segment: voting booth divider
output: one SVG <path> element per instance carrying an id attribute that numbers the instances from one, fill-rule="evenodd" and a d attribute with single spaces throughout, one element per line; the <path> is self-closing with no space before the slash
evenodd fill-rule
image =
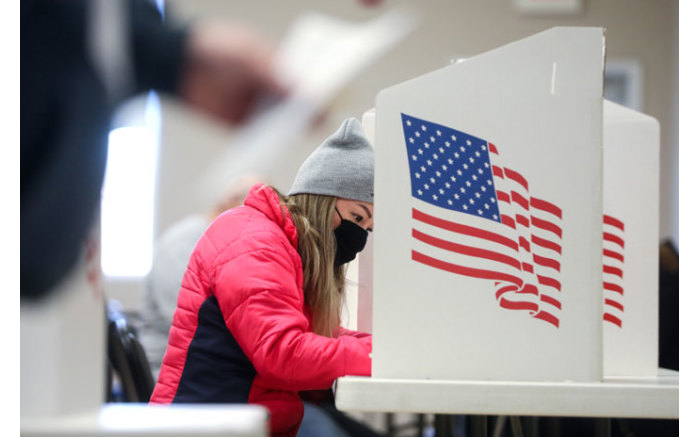
<path id="1" fill-rule="evenodd" d="M 380 91 L 374 108 L 363 115 L 363 128 L 375 147 L 375 231 L 358 261 L 357 292 L 357 329 L 373 332 L 373 378 L 449 380 L 596 382 L 607 376 L 656 376 L 658 369 L 658 173 L 659 129 L 655 119 L 603 100 L 605 41 L 603 28 L 554 28 Z"/>

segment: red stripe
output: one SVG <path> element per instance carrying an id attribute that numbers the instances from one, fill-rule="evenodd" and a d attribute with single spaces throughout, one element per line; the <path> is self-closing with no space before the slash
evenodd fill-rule
<path id="1" fill-rule="evenodd" d="M 561 246 L 558 244 L 553 242 L 534 235 L 532 235 L 531 238 L 532 243 L 537 245 L 541 247 L 556 251 L 557 253 L 561 254 L 562 252 Z"/>
<path id="2" fill-rule="evenodd" d="M 538 254 L 533 254 L 533 261 L 537 264 L 543 266 L 552 268 L 558 271 L 560 271 L 560 263 L 553 259 L 537 255 Z"/>
<path id="3" fill-rule="evenodd" d="M 508 178 L 519 183 L 521 185 L 526 189 L 528 189 L 528 183 L 526 179 L 521 175 L 517 172 L 508 168 L 505 168 L 505 173 Z"/>
<path id="4" fill-rule="evenodd" d="M 622 262 L 624 262 L 624 256 L 621 254 L 617 252 L 608 249 L 604 249 L 603 251 L 603 255 L 612 258 L 616 259 Z"/>
<path id="5" fill-rule="evenodd" d="M 500 167 L 496 166 L 492 166 L 492 170 L 493 174 L 495 177 L 500 177 L 502 180 L 504 177 L 503 171 Z"/>
<path id="6" fill-rule="evenodd" d="M 617 244 L 621 247 L 624 248 L 624 240 L 621 238 L 615 235 L 610 233 L 604 232 L 603 235 L 603 239 Z"/>
<path id="7" fill-rule="evenodd" d="M 443 229 L 462 234 L 482 238 L 505 246 L 517 251 L 518 249 L 518 243 L 499 234 L 468 226 L 441 219 L 422 212 L 414 208 L 413 211 L 413 218 L 417 220 Z"/>
<path id="8" fill-rule="evenodd" d="M 611 299 L 605 299 L 605 304 L 613 307 L 619 309 L 619 310 L 624 311 L 624 308 L 622 304 L 618 302 Z"/>
<path id="9" fill-rule="evenodd" d="M 561 303 L 556 299 L 552 297 L 545 295 L 540 295 L 540 299 L 541 301 L 549 304 L 558 308 L 559 309 L 561 309 Z"/>
<path id="10" fill-rule="evenodd" d="M 513 229 L 515 229 L 516 228 L 515 221 L 512 217 L 505 215 L 501 215 L 501 222 L 505 225 L 510 227 Z"/>
<path id="11" fill-rule="evenodd" d="M 603 282 L 603 289 L 619 293 L 622 295 L 624 294 L 623 288 L 619 285 L 607 282 Z"/>
<path id="12" fill-rule="evenodd" d="M 562 210 L 555 205 L 549 202 L 531 196 L 530 201 L 530 205 L 534 208 L 542 210 L 550 213 L 556 216 L 561 219 L 562 217 Z"/>
<path id="13" fill-rule="evenodd" d="M 528 240 L 527 242 L 527 239 L 521 236 L 522 237 L 519 237 L 519 246 L 528 252 L 530 252 L 530 244 Z"/>
<path id="14" fill-rule="evenodd" d="M 528 210 L 529 210 L 529 203 L 526 198 L 521 195 L 517 192 L 513 191 L 511 191 L 511 196 L 513 201 L 519 204 L 523 209 Z"/>
<path id="15" fill-rule="evenodd" d="M 608 313 L 604 313 L 603 318 L 606 321 L 614 324 L 618 326 L 618 327 L 622 327 L 622 321 L 618 318 Z"/>
<path id="16" fill-rule="evenodd" d="M 524 216 L 519 214 L 516 214 L 516 221 L 521 225 L 528 228 L 530 227 L 530 223 L 528 219 Z"/>
<path id="17" fill-rule="evenodd" d="M 413 228 L 412 236 L 418 240 L 433 246 L 446 250 L 458 253 L 465 255 L 488 259 L 510 265 L 519 270 L 520 268 L 520 262 L 514 258 L 495 252 L 484 249 L 472 247 L 440 239 L 426 234 Z"/>
<path id="18" fill-rule="evenodd" d="M 612 274 L 620 277 L 621 278 L 623 277 L 623 273 L 621 269 L 614 267 L 604 265 L 603 268 L 603 272 L 608 274 Z"/>
<path id="19" fill-rule="evenodd" d="M 512 301 L 502 297 L 499 301 L 500 306 L 506 309 L 515 310 L 528 310 L 533 312 L 538 310 L 538 304 L 531 302 L 524 302 Z"/>
<path id="20" fill-rule="evenodd" d="M 412 255 L 413 260 L 435 268 L 462 275 L 476 278 L 498 280 L 518 284 L 518 285 L 522 284 L 522 280 L 514 276 L 488 270 L 476 269 L 441 261 L 413 250 Z"/>
<path id="21" fill-rule="evenodd" d="M 509 203 L 510 203 L 510 196 L 506 193 L 501 191 L 497 191 L 497 198 L 499 201 L 503 201 Z"/>
<path id="22" fill-rule="evenodd" d="M 538 282 L 543 285 L 549 286 L 561 291 L 561 286 L 560 282 L 552 278 L 540 275 L 537 275 Z"/>
<path id="23" fill-rule="evenodd" d="M 545 220 L 534 217 L 532 217 L 531 220 L 532 225 L 539 228 L 550 231 L 556 234 L 560 238 L 562 237 L 562 233 L 561 228 L 554 224 Z"/>
<path id="24" fill-rule="evenodd" d="M 532 284 L 525 284 L 525 285 L 522 289 L 517 291 L 517 293 L 522 294 L 527 294 L 538 295 L 539 293 L 537 287 Z"/>
<path id="25" fill-rule="evenodd" d="M 608 215 L 604 215 L 603 218 L 603 223 L 609 225 L 616 227 L 623 231 L 624 231 L 624 223 L 621 221 L 613 217 Z"/>
<path id="26" fill-rule="evenodd" d="M 551 314 L 547 312 L 543 311 L 539 311 L 534 317 L 548 322 L 558 328 L 559 326 L 559 319 Z"/>
<path id="27" fill-rule="evenodd" d="M 509 285 L 497 290 L 497 291 L 495 295 L 497 299 L 504 293 L 513 291 L 517 291 L 518 287 L 514 285 Z"/>
<path id="28" fill-rule="evenodd" d="M 489 151 L 492 153 L 498 154 L 498 152 L 496 148 L 496 146 L 491 143 L 488 143 Z"/>
<path id="29" fill-rule="evenodd" d="M 528 263 L 523 262 L 522 265 L 522 270 L 530 273 L 534 273 L 534 269 L 532 265 Z"/>

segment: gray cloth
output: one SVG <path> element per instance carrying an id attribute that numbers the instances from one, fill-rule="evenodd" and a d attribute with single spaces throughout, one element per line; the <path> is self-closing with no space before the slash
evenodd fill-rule
<path id="1" fill-rule="evenodd" d="M 159 372 L 163 357 L 167 347 L 169 332 L 182 280 L 191 254 L 197 242 L 210 223 L 202 216 L 189 216 L 167 229 L 158 242 L 156 250 L 152 269 L 147 278 L 141 313 L 141 325 L 139 329 L 139 337 L 156 380 Z"/>
<path id="2" fill-rule="evenodd" d="M 292 185 L 289 195 L 304 193 L 325 195 L 373 203 L 374 171 L 374 153 L 373 148 L 365 136 L 358 120 L 354 118 L 348 118 L 342 123 L 339 129 L 314 150 L 301 166 Z"/>

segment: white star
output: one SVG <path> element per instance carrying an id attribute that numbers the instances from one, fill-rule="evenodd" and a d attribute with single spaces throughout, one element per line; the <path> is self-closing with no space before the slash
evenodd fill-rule
<path id="1" fill-rule="evenodd" d="M 425 125 L 422 125 L 421 128 L 423 131 L 427 131 L 425 130 L 427 129 Z"/>
<path id="2" fill-rule="evenodd" d="M 466 184 L 466 186 L 471 187 L 471 182 L 467 181 Z"/>
<path id="3" fill-rule="evenodd" d="M 423 143 L 426 149 L 429 149 L 430 146 L 428 142 L 425 142 Z"/>
<path id="4" fill-rule="evenodd" d="M 465 204 L 463 204 L 462 207 L 464 210 L 468 210 L 468 206 Z"/>
<path id="5" fill-rule="evenodd" d="M 417 156 L 416 155 L 412 155 L 412 158 L 415 162 L 417 160 Z"/>
<path id="6" fill-rule="evenodd" d="M 479 174 L 483 174 L 483 170 L 480 168 L 477 170 Z"/>
<path id="7" fill-rule="evenodd" d="M 430 138 L 431 142 L 435 142 L 435 139 L 432 135 Z"/>
<path id="8" fill-rule="evenodd" d="M 448 190 L 451 186 L 452 185 L 448 182 L 445 183 L 446 188 L 448 188 Z"/>
<path id="9" fill-rule="evenodd" d="M 437 154 L 433 154 L 433 158 L 436 159 L 438 159 L 438 155 Z"/>
<path id="10" fill-rule="evenodd" d="M 422 190 L 418 189 L 417 192 L 418 194 L 422 196 L 423 193 Z"/>
<path id="11" fill-rule="evenodd" d="M 469 158 L 470 163 L 474 163 L 474 158 L 472 157 Z"/>
<path id="12" fill-rule="evenodd" d="M 445 141 L 445 146 L 449 148 L 450 147 L 450 143 L 447 141 Z"/>
<path id="13" fill-rule="evenodd" d="M 455 199 L 459 199 L 459 194 L 455 193 L 454 196 Z"/>
<path id="14" fill-rule="evenodd" d="M 424 152 L 423 151 L 423 149 L 418 149 L 418 152 L 421 156 Z"/>
<path id="15" fill-rule="evenodd" d="M 463 167 L 464 169 L 468 169 L 468 165 L 465 163 L 464 162 Z"/>
<path id="16" fill-rule="evenodd" d="M 469 199 L 469 203 L 473 205 L 475 203 L 473 199 Z"/>
<path id="17" fill-rule="evenodd" d="M 420 173 L 416 172 L 418 173 L 415 173 L 415 176 L 418 180 L 420 177 Z"/>
<path id="18" fill-rule="evenodd" d="M 477 180 L 477 176 L 476 175 L 472 175 L 472 179 L 475 180 Z"/>
<path id="19" fill-rule="evenodd" d="M 414 143 L 414 138 L 410 137 L 409 140 L 410 143 Z"/>
<path id="20" fill-rule="evenodd" d="M 463 193 L 467 192 L 466 191 L 466 189 L 462 187 L 461 186 L 460 191 Z"/>
<path id="21" fill-rule="evenodd" d="M 459 153 L 455 152 L 454 155 L 455 158 L 459 158 Z"/>
<path id="22" fill-rule="evenodd" d="M 478 211 L 479 215 L 483 215 L 483 212 L 480 208 Z"/>
<path id="23" fill-rule="evenodd" d="M 441 188 L 440 190 L 439 188 L 439 192 L 442 196 L 444 194 L 444 190 Z"/>
<path id="24" fill-rule="evenodd" d="M 484 204 L 484 208 L 487 209 L 489 209 L 489 205 L 488 204 Z"/>
<path id="25" fill-rule="evenodd" d="M 484 165 L 487 169 L 489 167 L 489 163 L 487 162 L 485 162 Z"/>
<path id="26" fill-rule="evenodd" d="M 481 149 L 485 151 L 486 149 L 486 145 L 482 145 L 481 148 Z"/>
<path id="27" fill-rule="evenodd" d="M 495 198 L 493 197 L 491 197 L 490 200 L 492 203 L 495 203 Z"/>
<path id="28" fill-rule="evenodd" d="M 434 195 L 432 196 L 434 200 L 438 200 L 438 199 L 437 195 Z"/>
<path id="29" fill-rule="evenodd" d="M 410 120 L 406 120 L 406 124 L 409 126 L 411 126 L 411 121 Z"/>
<path id="30" fill-rule="evenodd" d="M 454 135 L 452 135 L 451 138 L 453 141 L 456 141 L 456 136 Z"/>
<path id="31" fill-rule="evenodd" d="M 462 171 L 458 169 L 457 172 L 457 174 L 461 176 L 462 175 Z"/>
<path id="32" fill-rule="evenodd" d="M 444 153 L 444 149 L 441 147 L 440 146 L 439 150 L 441 154 Z"/>
<path id="33" fill-rule="evenodd" d="M 452 159 L 448 159 L 448 162 L 451 166 L 453 164 L 453 160 Z"/>
<path id="34" fill-rule="evenodd" d="M 422 172 L 425 172 L 426 171 L 426 167 L 424 166 L 422 166 L 420 167 Z"/>
<path id="35" fill-rule="evenodd" d="M 466 148 L 462 146 L 461 145 L 460 150 L 463 152 L 467 151 L 466 150 Z"/>
<path id="36" fill-rule="evenodd" d="M 472 142 L 469 140 L 467 140 L 467 145 L 470 146 L 472 145 Z"/>
<path id="37" fill-rule="evenodd" d="M 427 191 L 429 189 L 429 185 L 426 183 L 425 185 L 424 183 L 424 187 Z"/>
<path id="38" fill-rule="evenodd" d="M 445 170 L 447 170 L 447 166 L 446 165 L 442 165 L 443 170 L 447 171 Z"/>
<path id="39" fill-rule="evenodd" d="M 438 170 L 437 172 L 436 170 L 436 174 L 439 178 L 441 176 L 441 172 Z"/>
<path id="40" fill-rule="evenodd" d="M 431 160 L 427 160 L 426 163 L 429 165 L 427 166 L 432 166 L 432 162 Z"/>
<path id="41" fill-rule="evenodd" d="M 451 176 L 450 180 L 451 178 L 452 182 L 456 182 L 456 177 L 452 176 Z"/>
<path id="42" fill-rule="evenodd" d="M 437 130 L 436 132 L 438 136 L 442 136 L 440 135 L 442 134 L 440 130 Z"/>
<path id="43" fill-rule="evenodd" d="M 480 198 L 481 196 L 482 195 L 478 192 L 477 191 L 474 195 L 476 196 L 474 197 Z"/>
<path id="44" fill-rule="evenodd" d="M 487 189 L 483 186 L 480 187 L 483 192 L 487 191 L 485 190 Z"/>
<path id="45" fill-rule="evenodd" d="M 416 137 L 420 137 L 420 132 L 416 131 L 415 134 Z"/>
<path id="46" fill-rule="evenodd" d="M 476 151 L 478 152 L 475 152 L 475 156 L 480 157 L 480 152 Z"/>
<path id="47" fill-rule="evenodd" d="M 450 206 L 451 205 L 453 204 L 452 200 L 448 199 L 447 202 Z"/>
<path id="48" fill-rule="evenodd" d="M 435 183 L 436 180 L 435 179 L 431 177 L 430 179 L 431 183 Z"/>
<path id="49" fill-rule="evenodd" d="M 498 218 L 497 214 L 494 214 L 493 217 L 494 220 L 498 220 Z"/>
<path id="50" fill-rule="evenodd" d="M 488 181 L 487 179 L 487 184 L 490 185 L 492 185 L 492 181 L 489 179 Z"/>

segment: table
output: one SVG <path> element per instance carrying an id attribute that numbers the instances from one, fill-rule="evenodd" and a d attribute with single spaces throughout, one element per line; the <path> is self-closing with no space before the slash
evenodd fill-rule
<path id="1" fill-rule="evenodd" d="M 499 381 L 451 381 L 392 379 L 365 377 L 344 377 L 337 380 L 335 395 L 337 409 L 346 411 L 373 412 L 426 413 L 440 415 L 566 416 L 585 417 L 679 419 L 679 372 L 659 368 L 658 376 L 647 378 L 606 378 L 601 382 L 521 382 Z"/>

